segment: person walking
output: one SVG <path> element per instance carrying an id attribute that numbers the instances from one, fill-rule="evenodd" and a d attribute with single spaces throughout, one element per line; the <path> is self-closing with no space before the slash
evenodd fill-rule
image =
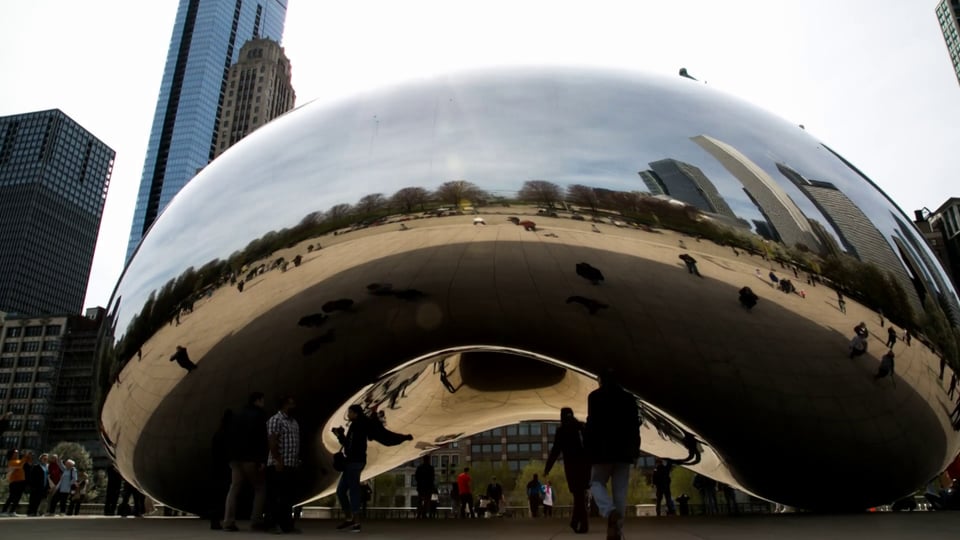
<path id="1" fill-rule="evenodd" d="M 666 501 L 667 515 L 675 515 L 675 509 L 671 493 L 671 480 L 670 476 L 672 468 L 671 460 L 657 459 L 655 463 L 655 467 L 652 476 L 652 482 L 655 488 L 656 494 L 656 515 L 661 516 L 662 501 Z"/>
<path id="2" fill-rule="evenodd" d="M 591 492 L 602 516 L 607 519 L 607 540 L 620 540 L 623 536 L 622 531 L 630 469 L 640 455 L 640 419 L 636 398 L 620 386 L 611 370 L 606 370 L 599 378 L 599 387 L 588 395 L 588 414 L 585 431 L 586 452 L 592 465 L 591 482 Z M 612 496 L 607 490 L 607 482 L 611 484 Z"/>
<path id="3" fill-rule="evenodd" d="M 268 448 L 266 477 L 268 498 L 270 502 L 270 526 L 265 528 L 278 527 L 282 533 L 292 533 L 299 532 L 293 525 L 293 509 L 292 492 L 300 460 L 300 427 L 293 415 L 296 405 L 294 398 L 289 396 L 282 399 L 280 409 L 267 423 Z"/>
<path id="4" fill-rule="evenodd" d="M 887 330 L 888 332 L 888 339 L 886 345 L 887 348 L 893 348 L 896 344 L 898 340 L 898 336 L 897 332 L 892 324 Z"/>
<path id="5" fill-rule="evenodd" d="M 684 253 L 678 257 L 684 262 L 689 273 L 697 276 L 702 277 L 698 270 L 697 264 L 697 260 L 688 254 Z"/>
<path id="6" fill-rule="evenodd" d="M 430 462 L 430 456 L 424 456 L 416 470 L 414 475 L 418 497 L 417 514 L 417 519 L 426 519 L 429 514 L 431 497 L 435 489 L 435 472 L 434 468 Z"/>
<path id="7" fill-rule="evenodd" d="M 343 448 L 344 460 L 344 466 L 336 490 L 337 496 L 346 519 L 336 527 L 340 530 L 349 529 L 354 532 L 361 532 L 360 522 L 361 508 L 363 504 L 360 481 L 361 473 L 366 463 L 367 441 L 374 420 L 369 419 L 365 414 L 361 406 L 354 404 L 348 408 L 347 416 L 350 423 L 347 431 L 342 427 L 333 428 L 333 432 Z"/>
<path id="8" fill-rule="evenodd" d="M 534 518 L 538 517 L 538 513 L 542 495 L 542 487 L 539 481 L 538 475 L 534 474 L 532 479 L 526 484 L 526 492 L 531 515 Z"/>
<path id="9" fill-rule="evenodd" d="M 25 464 L 25 460 L 21 458 L 19 451 L 16 449 L 10 449 L 7 453 L 7 473 L 6 477 L 8 484 L 8 496 L 0 512 L 0 515 L 11 517 L 19 516 L 16 512 L 18 506 L 27 486 Z"/>
<path id="10" fill-rule="evenodd" d="M 551 483 L 548 479 L 543 486 L 543 512 L 545 518 L 552 517 L 552 513 L 554 502 L 554 495 Z"/>
<path id="11" fill-rule="evenodd" d="M 66 515 L 71 516 L 79 516 L 81 505 L 84 501 L 86 497 L 88 485 L 88 477 L 85 471 L 78 471 L 78 479 L 70 495 Z"/>
<path id="12" fill-rule="evenodd" d="M 234 418 L 227 429 L 228 444 L 225 455 L 220 456 L 219 460 L 228 459 L 230 471 L 230 486 L 224 503 L 223 530 L 237 531 L 236 520 L 237 499 L 244 484 L 250 485 L 254 492 L 253 506 L 251 516 L 251 528 L 258 530 L 264 529 L 264 509 L 266 497 L 266 460 L 270 452 L 267 429 L 267 415 L 264 409 L 264 394 L 260 392 L 252 392 L 248 397 L 246 405 Z"/>
<path id="13" fill-rule="evenodd" d="M 570 526 L 576 534 L 584 534 L 588 532 L 589 526 L 587 497 L 590 486 L 590 466 L 584 446 L 584 424 L 575 417 L 572 408 L 565 407 L 561 409 L 560 421 L 544 471 L 544 476 L 548 475 L 557 459 L 562 456 L 563 465 L 568 488 L 573 496 L 573 506 Z"/>
<path id="14" fill-rule="evenodd" d="M 951 375 L 948 391 L 948 398 L 952 399 L 957 386 L 958 380 L 957 374 L 954 371 Z"/>
<path id="15" fill-rule="evenodd" d="M 889 350 L 881 359 L 878 369 L 878 371 L 874 378 L 876 380 L 886 377 L 888 374 L 893 380 L 894 376 L 894 365 L 895 355 L 893 350 Z"/>
<path id="16" fill-rule="evenodd" d="M 469 473 L 469 467 L 465 467 L 462 472 L 457 477 L 457 481 L 460 504 L 460 517 L 465 518 L 469 517 L 474 518 L 476 514 L 474 506 L 472 491 L 472 478 Z M 469 505 L 469 514 L 466 510 Z"/>
<path id="17" fill-rule="evenodd" d="M 48 496 L 49 498 L 46 510 L 46 515 L 55 515 L 55 509 L 53 503 L 53 498 L 55 497 L 57 490 L 63 471 L 63 466 L 59 461 L 59 456 L 56 454 L 50 454 L 48 460 L 48 473 L 47 477 L 48 483 Z"/>

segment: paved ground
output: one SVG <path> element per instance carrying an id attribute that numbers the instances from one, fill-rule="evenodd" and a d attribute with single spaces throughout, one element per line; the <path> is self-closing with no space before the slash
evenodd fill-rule
<path id="1" fill-rule="evenodd" d="M 647 518 L 628 521 L 625 532 L 628 539 L 689 540 L 735 540 L 773 538 L 780 540 L 803 539 L 903 539 L 914 538 L 926 540 L 956 538 L 960 528 L 960 513 L 918 513 L 911 514 L 874 514 L 835 516 L 801 515 L 774 515 L 737 518 Z M 593 523 L 593 532 L 587 535 L 574 535 L 562 520 L 485 520 L 466 522 L 447 520 L 424 523 L 410 520 L 396 521 L 373 521 L 366 524 L 360 536 L 334 531 L 334 521 L 307 520 L 302 523 L 303 537 L 321 538 L 364 537 L 401 540 L 427 538 L 468 540 L 473 539 L 579 539 L 604 538 L 600 522 Z M 59 517 L 34 519 L 22 518 L 0 518 L 0 537 L 13 540 L 52 539 L 60 540 L 99 539 L 205 539 L 223 537 L 229 533 L 208 530 L 206 523 L 194 518 L 73 518 Z M 231 537 L 250 538 L 263 534 L 241 531 Z"/>

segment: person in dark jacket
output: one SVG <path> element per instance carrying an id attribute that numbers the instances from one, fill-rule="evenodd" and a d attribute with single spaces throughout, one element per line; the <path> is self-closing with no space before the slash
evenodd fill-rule
<path id="1" fill-rule="evenodd" d="M 418 495 L 418 500 L 417 519 L 426 519 L 429 513 L 430 504 L 432 495 L 435 488 L 435 471 L 433 466 L 431 465 L 429 456 L 424 456 L 420 464 L 417 468 L 415 472 L 416 487 Z"/>
<path id="2" fill-rule="evenodd" d="M 652 476 L 652 482 L 656 491 L 656 512 L 657 516 L 661 515 L 662 502 L 665 498 L 667 509 L 667 515 L 675 515 L 675 509 L 671 493 L 671 480 L 670 476 L 672 468 L 672 461 L 657 458 Z"/>
<path id="3" fill-rule="evenodd" d="M 575 417 L 572 409 L 564 406 L 561 410 L 561 423 L 557 429 L 552 447 L 544 471 L 544 478 L 548 475 L 557 459 L 562 455 L 564 470 L 568 486 L 573 496 L 573 508 L 570 526 L 576 534 L 584 534 L 588 532 L 589 526 L 587 500 L 587 492 L 590 486 L 590 465 L 585 452 L 584 443 L 584 425 Z"/>
<path id="4" fill-rule="evenodd" d="M 267 427 L 268 416 L 264 409 L 264 393 L 255 391 L 249 395 L 246 405 L 235 417 L 228 427 L 226 453 L 219 458 L 228 460 L 231 473 L 230 486 L 225 500 L 222 527 L 226 530 L 234 531 L 238 529 L 235 524 L 237 500 L 244 483 L 248 483 L 255 489 L 251 517 L 251 526 L 255 529 L 265 528 L 263 515 L 266 498 L 266 461 L 269 450 Z"/>
<path id="5" fill-rule="evenodd" d="M 48 493 L 47 476 L 48 457 L 47 454 L 42 454 L 39 458 L 38 463 L 31 467 L 27 473 L 27 486 L 30 494 L 29 498 L 27 516 L 37 516 L 41 502 L 45 499 Z"/>
<path id="6" fill-rule="evenodd" d="M 359 532 L 361 528 L 359 522 L 361 506 L 360 479 L 361 473 L 366 464 L 367 440 L 374 440 L 386 446 L 394 446 L 414 438 L 410 435 L 391 432 L 377 419 L 368 417 L 359 404 L 349 406 L 347 414 L 350 424 L 346 432 L 343 427 L 337 427 L 332 430 L 343 448 L 345 464 L 336 492 L 346 519 L 337 528 Z"/>
<path id="7" fill-rule="evenodd" d="M 226 409 L 223 414 L 219 425 L 211 440 L 210 457 L 210 466 L 208 470 L 207 496 L 210 527 L 213 531 L 222 529 L 221 520 L 225 511 L 225 502 L 231 481 L 231 472 L 227 458 L 229 447 L 228 434 L 235 416 L 231 409 Z"/>
<path id="8" fill-rule="evenodd" d="M 599 376 L 599 388 L 588 395 L 588 415 L 585 428 L 586 453 L 592 466 L 591 477 L 591 492 L 601 513 L 607 520 L 607 540 L 619 540 L 622 536 L 622 527 L 631 465 L 638 459 L 640 452 L 640 419 L 636 398 L 621 387 L 616 381 L 616 376 L 610 369 Z M 611 482 L 612 498 L 605 485 Z"/>

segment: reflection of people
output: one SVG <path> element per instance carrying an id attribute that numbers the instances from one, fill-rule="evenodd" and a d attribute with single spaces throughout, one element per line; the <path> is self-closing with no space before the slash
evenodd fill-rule
<path id="1" fill-rule="evenodd" d="M 630 468 L 639 456 L 640 438 L 640 419 L 635 398 L 619 386 L 612 371 L 607 371 L 599 377 L 600 387 L 589 394 L 585 439 L 587 454 L 592 464 L 591 492 L 603 517 L 607 518 L 607 538 L 618 538 L 622 536 L 622 530 Z M 606 487 L 608 480 L 611 484 L 612 498 Z"/>
<path id="2" fill-rule="evenodd" d="M 885 377 L 889 374 L 892 379 L 894 376 L 894 361 L 895 355 L 893 351 L 889 350 L 881 359 L 877 374 L 875 375 L 875 379 L 879 379 Z"/>
<path id="3" fill-rule="evenodd" d="M 556 460 L 562 455 L 564 470 L 569 489 L 573 496 L 573 503 L 572 516 L 570 524 L 575 533 L 583 534 L 589 530 L 589 524 L 587 512 L 587 494 L 590 482 L 590 467 L 584 447 L 583 437 L 584 425 L 575 417 L 572 409 L 564 406 L 561 410 L 561 421 L 556 433 L 554 440 L 544 471 L 545 476 L 549 474 Z"/>
<path id="4" fill-rule="evenodd" d="M 684 253 L 678 257 L 685 263 L 688 273 L 693 274 L 699 277 L 702 277 L 698 270 L 697 265 L 697 260 L 688 254 Z"/>
<path id="5" fill-rule="evenodd" d="M 9 488 L 8 497 L 2 508 L 2 515 L 15 516 L 18 505 L 27 486 L 27 482 L 25 468 L 25 462 L 21 458 L 18 449 L 9 449 L 6 456 L 7 466 L 7 480 Z"/>
<path id="6" fill-rule="evenodd" d="M 862 322 L 854 328 L 855 334 L 849 345 L 849 358 L 853 358 L 865 354 L 868 347 L 868 343 L 867 339 L 868 335 L 865 325 Z"/>
<path id="7" fill-rule="evenodd" d="M 531 517 L 537 518 L 542 495 L 542 487 L 539 481 L 538 475 L 534 474 L 532 479 L 526 484 L 526 490 L 531 516 Z"/>
<path id="8" fill-rule="evenodd" d="M 757 304 L 758 296 L 753 292 L 751 288 L 746 286 L 741 288 L 739 292 L 739 301 L 743 307 L 749 311 Z"/>
<path id="9" fill-rule="evenodd" d="M 552 517 L 552 513 L 554 501 L 554 496 L 551 482 L 548 479 L 543 486 L 542 490 L 543 494 L 543 505 L 544 517 L 547 518 Z"/>
<path id="10" fill-rule="evenodd" d="M 189 373 L 196 369 L 197 365 L 192 362 L 185 347 L 178 345 L 174 354 L 170 357 L 170 361 L 174 361 Z"/>
<path id="11" fill-rule="evenodd" d="M 455 393 L 457 389 L 449 380 L 445 365 L 446 359 L 440 361 L 439 366 L 439 370 L 440 378 L 441 382 L 446 390 L 451 393 Z"/>
<path id="12" fill-rule="evenodd" d="M 211 530 L 222 530 L 221 519 L 224 515 L 225 503 L 231 480 L 228 458 L 229 448 L 228 438 L 233 418 L 233 413 L 232 409 L 226 409 L 222 414 L 220 424 L 211 438 L 210 449 L 210 465 L 207 477 L 206 493 L 209 517 Z"/>
<path id="13" fill-rule="evenodd" d="M 486 495 L 489 500 L 489 503 L 487 509 L 493 515 L 499 514 L 501 507 L 504 506 L 503 489 L 496 477 L 492 477 L 491 480 L 486 489 Z"/>
<path id="14" fill-rule="evenodd" d="M 460 517 L 464 518 L 468 517 L 475 518 L 476 514 L 473 501 L 472 490 L 472 479 L 469 473 L 469 467 L 465 467 L 462 472 L 457 477 L 458 490 L 460 501 Z M 469 505 L 469 513 L 466 512 Z"/>
<path id="15" fill-rule="evenodd" d="M 254 490 L 253 506 L 251 516 L 252 528 L 263 528 L 263 517 L 266 495 L 265 463 L 269 450 L 267 426 L 267 415 L 264 409 L 264 393 L 255 391 L 249 395 L 246 405 L 236 416 L 229 427 L 228 445 L 225 454 L 219 458 L 228 460 L 230 474 L 229 491 L 226 495 L 224 506 L 223 529 L 236 530 L 235 520 L 237 499 L 243 486 L 248 483 Z"/>
<path id="16" fill-rule="evenodd" d="M 891 348 L 897 343 L 898 337 L 897 333 L 894 327 L 891 325 L 888 329 L 888 338 L 887 342 L 886 347 Z"/>

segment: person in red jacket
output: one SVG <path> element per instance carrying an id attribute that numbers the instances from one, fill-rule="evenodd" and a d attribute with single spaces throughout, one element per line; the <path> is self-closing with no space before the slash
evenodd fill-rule
<path id="1" fill-rule="evenodd" d="M 473 501 L 472 492 L 472 479 L 469 473 L 469 467 L 465 467 L 462 473 L 457 477 L 457 481 L 460 504 L 460 517 L 464 518 L 468 517 L 466 510 L 468 505 L 470 508 L 469 517 L 476 517 Z"/>

